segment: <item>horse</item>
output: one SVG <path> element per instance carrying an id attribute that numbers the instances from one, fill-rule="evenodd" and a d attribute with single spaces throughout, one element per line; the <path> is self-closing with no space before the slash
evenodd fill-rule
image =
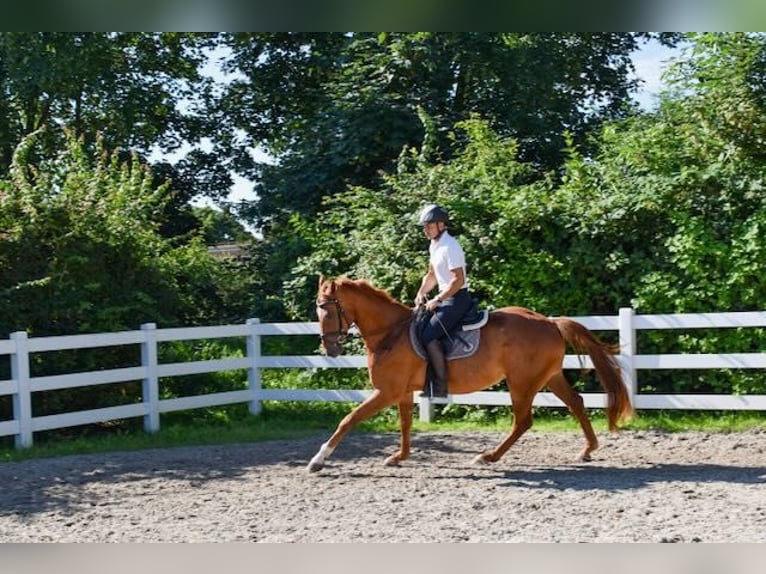
<path id="1" fill-rule="evenodd" d="M 479 347 L 472 356 L 448 361 L 448 387 L 451 394 L 469 393 L 485 389 L 505 379 L 510 394 L 513 417 L 511 431 L 496 447 L 478 454 L 473 463 L 484 464 L 497 462 L 532 425 L 532 405 L 534 396 L 546 387 L 563 402 L 581 426 L 586 442 L 579 454 L 579 460 L 588 462 L 599 443 L 585 411 L 582 398 L 565 378 L 562 368 L 567 342 L 581 355 L 586 353 L 590 356 L 598 379 L 607 396 L 606 412 L 609 430 L 616 431 L 620 423 L 630 420 L 634 412 L 615 357 L 618 346 L 603 342 L 582 324 L 568 318 L 549 318 L 523 307 L 505 307 L 491 311 L 488 322 L 481 328 Z M 345 277 L 327 279 L 321 275 L 315 304 L 320 326 L 321 350 L 330 357 L 340 356 L 350 328 L 355 325 L 366 347 L 368 375 L 374 391 L 342 419 L 333 433 L 309 462 L 306 470 L 313 473 L 321 470 L 344 436 L 360 422 L 393 405 L 398 405 L 400 432 L 399 450 L 384 460 L 386 466 L 396 466 L 409 457 L 414 393 L 423 389 L 427 364 L 415 351 L 407 335 L 415 310 L 397 301 L 387 292 L 364 280 L 355 280 Z"/>

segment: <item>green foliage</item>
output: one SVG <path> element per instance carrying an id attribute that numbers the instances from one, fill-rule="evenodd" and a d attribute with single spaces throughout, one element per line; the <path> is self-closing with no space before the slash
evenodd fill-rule
<path id="1" fill-rule="evenodd" d="M 449 161 L 435 160 L 429 143 L 434 124 L 421 112 L 426 137 L 420 152 L 409 148 L 400 155 L 397 174 L 385 176 L 383 187 L 354 187 L 340 197 L 327 198 L 321 217 L 295 225 L 311 246 L 311 253 L 300 260 L 286 289 L 286 299 L 294 316 L 307 317 L 298 302 L 312 300 L 314 282 L 303 279 L 321 272 L 366 277 L 404 301 L 412 297 L 426 264 L 426 244 L 412 222 L 419 205 L 435 201 L 448 207 L 467 254 L 469 275 L 473 288 L 488 305 L 520 304 L 550 315 L 613 314 L 622 306 L 632 306 L 642 313 L 737 311 L 761 309 L 766 296 L 766 278 L 762 263 L 766 254 L 766 215 L 763 141 L 751 134 L 762 133 L 766 87 L 766 45 L 762 36 L 736 34 L 695 36 L 690 61 L 678 63 L 675 88 L 683 97 L 667 97 L 656 113 L 607 124 L 586 153 L 569 137 L 563 177 L 543 176 L 530 164 L 520 161 L 517 141 L 499 135 L 487 122 L 476 118 L 457 124 L 450 138 L 463 144 Z M 766 383 L 762 374 L 732 371 L 679 374 L 642 372 L 641 379 L 647 390 L 661 392 L 765 392 Z M 735 349 L 752 352 L 763 348 L 762 330 L 745 329 L 704 333 L 655 332 L 644 335 L 639 352 L 649 353 L 678 344 L 678 352 L 724 352 Z"/>
<path id="2" fill-rule="evenodd" d="M 66 147 L 56 157 L 37 164 L 31 162 L 37 134 L 27 138 L 17 150 L 9 179 L 0 180 L 0 298 L 0 334 L 23 330 L 36 337 L 138 329 L 141 323 L 154 322 L 160 326 L 205 325 L 217 322 L 241 322 L 250 315 L 250 281 L 237 262 L 221 262 L 211 258 L 201 238 L 175 245 L 159 233 L 161 215 L 168 199 L 167 186 L 153 187 L 152 174 L 133 157 L 131 161 L 121 162 L 117 153 L 108 153 L 99 141 L 96 153 L 90 154 L 81 141 L 69 134 Z M 137 349 L 118 347 L 77 352 L 37 354 L 32 357 L 33 376 L 138 365 Z M 101 388 L 98 393 L 84 389 L 35 394 L 36 415 L 134 402 L 140 399 L 140 384 L 128 383 Z"/>
<path id="3" fill-rule="evenodd" d="M 486 304 L 497 307 L 512 304 L 562 312 L 572 308 L 571 301 L 582 292 L 582 286 L 560 281 L 559 275 L 566 266 L 566 229 L 558 225 L 549 182 L 537 181 L 535 168 L 516 160 L 518 145 L 514 139 L 500 137 L 481 119 L 472 119 L 459 124 L 451 137 L 465 141 L 464 146 L 451 162 L 433 164 L 413 149 L 404 150 L 399 160 L 399 172 L 386 178 L 383 190 L 356 187 L 341 196 L 329 198 L 320 220 L 298 222 L 297 228 L 311 245 L 311 255 L 300 260 L 293 273 L 296 279 L 285 286 L 285 299 L 295 316 L 305 317 L 300 303 L 310 299 L 315 282 L 305 279 L 321 272 L 330 275 L 345 273 L 366 278 L 385 288 L 402 301 L 410 301 L 427 266 L 427 242 L 416 222 L 416 213 L 425 203 L 438 202 L 451 212 L 453 232 L 461 236 L 468 261 L 468 273 L 474 290 Z"/>
<path id="4" fill-rule="evenodd" d="M 468 135 L 455 127 L 478 114 L 502 140 L 514 138 L 514 148 L 509 157 L 539 172 L 560 170 L 566 129 L 579 146 L 589 147 L 588 133 L 604 119 L 624 116 L 629 109 L 630 91 L 634 84 L 630 54 L 647 35 L 626 33 L 385 33 L 245 33 L 223 37 L 232 52 L 226 60 L 227 70 L 238 74 L 213 104 L 222 119 L 215 127 L 215 137 L 231 156 L 236 148 L 257 142 L 278 161 L 271 163 L 240 162 L 236 171 L 255 182 L 256 202 L 243 202 L 239 213 L 261 230 L 268 243 L 260 260 L 270 270 L 262 280 L 264 293 L 277 292 L 285 281 L 306 283 L 287 271 L 299 258 L 312 253 L 315 239 L 341 243 L 366 239 L 348 235 L 321 236 L 313 219 L 325 216 L 334 198 L 355 205 L 368 200 L 372 219 L 376 209 L 408 217 L 418 202 L 432 196 L 439 179 L 455 177 L 455 168 L 443 177 L 429 171 L 434 182 L 418 181 L 427 175 L 410 172 L 410 186 L 423 185 L 418 197 L 409 197 L 400 205 L 386 205 L 405 195 L 390 191 L 394 176 L 411 149 L 425 162 L 448 164 L 460 155 Z M 406 256 L 414 252 L 413 236 L 402 234 L 403 221 L 387 220 L 375 228 L 379 237 L 409 238 L 407 246 L 391 245 L 373 265 L 355 264 L 358 271 L 384 277 L 397 296 L 410 296 L 411 273 L 399 276 Z M 440 190 L 439 194 L 467 224 L 474 200 L 461 201 L 458 195 L 471 188 L 476 196 L 485 190 L 472 186 L 470 168 L 463 164 L 466 175 L 462 188 Z M 529 263 L 538 281 L 543 278 L 544 269 L 561 262 L 542 254 Z M 517 250 L 507 262 L 514 264 L 528 247 L 535 248 L 536 236 L 506 247 Z M 339 253 L 324 262 L 346 272 L 349 254 Z M 309 310 L 295 307 L 293 299 L 286 310 L 290 316 L 302 316 Z M 503 284 L 486 281 L 481 288 L 489 293 Z M 535 298 L 549 283 L 525 290 Z M 275 301 L 267 312 L 281 312 Z M 310 282 L 301 286 L 305 294 L 311 289 Z M 491 166 L 504 169 L 496 157 Z M 501 198 L 499 208 L 506 207 L 507 198 Z"/>
<path id="5" fill-rule="evenodd" d="M 244 320 L 250 304 L 248 279 L 236 261 L 222 262 L 210 257 L 201 238 L 176 245 L 160 236 L 159 227 L 167 197 L 167 186 L 154 187 L 150 172 L 135 159 L 121 164 L 117 156 L 100 147 L 92 157 L 74 137 L 68 138 L 68 147 L 55 158 L 36 166 L 27 159 L 36 139 L 33 135 L 19 147 L 9 180 L 0 180 L 0 224 L 3 230 L 0 240 L 0 261 L 4 270 L 0 283 L 0 333 L 24 330 L 35 336 L 135 329 L 143 322 L 155 322 L 162 326 L 206 324 L 212 321 Z"/>
<path id="6" fill-rule="evenodd" d="M 193 105 L 177 106 L 183 100 L 193 104 L 209 81 L 201 76 L 198 69 L 204 60 L 204 49 L 215 37 L 208 34 L 138 33 L 2 32 L 0 36 L 0 89 L 4 95 L 0 110 L 0 178 L 9 167 L 13 150 L 25 136 L 43 127 L 48 128 L 37 152 L 47 155 L 54 153 L 61 141 L 53 127 L 63 125 L 91 145 L 100 133 L 109 149 L 124 148 L 148 155 L 156 144 L 166 149 L 177 149 L 184 138 L 192 139 L 195 122 L 199 124 Z"/>
<path id="7" fill-rule="evenodd" d="M 766 45 L 762 36 L 708 34 L 695 37 L 690 57 L 677 63 L 672 76 L 674 88 L 654 115 L 607 126 L 601 136 L 598 155 L 586 158 L 573 153 L 559 194 L 571 201 L 568 219 L 586 233 L 586 250 L 605 245 L 615 273 L 612 285 L 619 286 L 624 302 L 644 313 L 665 313 L 760 310 L 766 297 L 766 281 L 763 269 L 766 240 L 762 230 L 765 222 L 763 140 L 752 134 L 763 133 Z M 739 329 L 712 333 L 655 332 L 644 334 L 639 353 L 665 352 L 677 344 L 677 352 L 752 352 L 764 349 L 762 329 Z M 766 383 L 761 373 L 707 371 L 703 373 L 642 373 L 640 378 L 646 392 L 766 392 Z M 593 293 L 586 281 L 579 280 L 589 294 Z"/>
<path id="8" fill-rule="evenodd" d="M 313 320 L 317 274 L 365 277 L 408 304 L 427 265 L 427 243 L 413 218 L 423 203 L 440 202 L 449 209 L 466 254 L 472 287 L 486 306 L 523 305 L 549 315 L 612 314 L 625 305 L 646 313 L 761 310 L 766 296 L 766 213 L 765 190 L 766 41 L 761 33 L 689 34 L 689 48 L 668 74 L 672 86 L 655 112 L 641 115 L 627 104 L 631 87 L 629 55 L 643 34 L 403 33 L 253 33 L 219 35 L 229 48 L 224 63 L 234 80 L 215 92 L 199 72 L 202 50 L 216 40 L 215 35 L 120 33 L 109 34 L 1 33 L 0 48 L 0 178 L 0 335 L 23 328 L 35 336 L 130 329 L 150 320 L 164 326 L 240 321 L 247 317 Z M 229 188 L 230 168 L 255 182 L 258 201 L 236 207 L 261 233 L 243 260 L 213 261 L 206 252 L 206 242 L 245 238 L 228 215 L 187 206 L 194 194 L 221 195 Z M 761 352 L 763 328 L 720 331 L 659 331 L 640 334 L 639 352 Z M 759 371 L 641 372 L 645 392 L 764 392 L 766 384 Z M 105 350 L 35 356 L 32 370 L 39 375 L 134 363 L 136 350 Z M 364 372 L 327 370 L 274 372 L 267 385 L 366 387 Z M 209 152 L 196 149 L 174 165 L 163 164 L 151 175 L 131 151 L 147 154 L 155 143 L 166 150 L 210 136 Z M 231 380 L 188 379 L 173 393 L 238 384 L 236 373 Z M 132 382 L 102 404 L 134 401 L 137 390 Z M 40 394 L 35 408 L 58 412 L 62 398 Z M 259 165 L 248 152 L 256 143 L 278 160 Z M 317 340 L 300 341 L 297 352 L 314 352 Z M 469 409 L 457 416 L 483 418 L 487 414 Z M 288 343 L 272 341 L 273 352 L 283 352 Z M 91 388 L 71 400 L 84 405 Z M 189 356 L 215 349 L 184 350 Z"/>
<path id="9" fill-rule="evenodd" d="M 163 268 L 156 263 L 162 260 L 165 247 L 157 234 L 154 219 L 165 201 L 164 188 L 150 189 L 148 173 L 135 161 L 123 165 L 101 147 L 92 161 L 78 140 L 70 137 L 67 147 L 55 159 L 40 166 L 29 163 L 28 156 L 36 141 L 33 135 L 22 144 L 16 154 L 10 180 L 0 182 L 0 221 L 5 232 L 0 243 L 0 260 L 5 271 L 0 281 L 2 291 L 0 333 L 24 330 L 35 336 L 136 328 L 141 321 L 178 321 L 178 298 L 163 276 Z"/>
<path id="10" fill-rule="evenodd" d="M 210 207 L 194 207 L 193 212 L 200 225 L 206 245 L 211 245 L 236 242 L 249 243 L 253 240 L 252 234 L 248 231 L 242 223 L 236 219 L 229 209 L 221 210 Z"/>

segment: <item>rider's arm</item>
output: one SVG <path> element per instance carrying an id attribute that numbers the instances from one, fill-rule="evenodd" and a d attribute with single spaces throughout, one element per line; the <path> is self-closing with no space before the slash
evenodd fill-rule
<path id="1" fill-rule="evenodd" d="M 437 285 L 436 276 L 432 266 L 430 264 L 427 273 L 423 277 L 415 299 L 417 305 L 418 303 L 426 301 L 428 293 Z"/>

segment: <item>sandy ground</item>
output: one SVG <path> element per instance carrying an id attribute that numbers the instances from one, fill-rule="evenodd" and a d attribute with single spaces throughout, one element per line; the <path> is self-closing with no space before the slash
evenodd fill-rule
<path id="1" fill-rule="evenodd" d="M 527 433 L 499 462 L 489 467 L 470 464 L 474 455 L 500 441 L 500 433 L 421 433 L 413 436 L 413 457 L 397 468 L 384 467 L 382 461 L 395 450 L 399 436 L 353 434 L 344 440 L 320 473 L 308 474 L 304 467 L 326 436 L 307 440 L 166 449 L 64 457 L 0 464 L 0 542 L 657 542 L 766 542 L 766 429 L 738 433 L 667 433 L 635 431 L 599 435 L 601 446 L 590 463 L 574 462 L 583 440 L 579 433 Z"/>

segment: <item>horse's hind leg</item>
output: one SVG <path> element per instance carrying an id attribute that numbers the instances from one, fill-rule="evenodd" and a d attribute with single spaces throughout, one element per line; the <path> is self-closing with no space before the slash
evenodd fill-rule
<path id="1" fill-rule="evenodd" d="M 561 371 L 548 380 L 547 386 L 559 399 L 563 401 L 574 417 L 578 420 L 586 439 L 586 443 L 579 455 L 579 460 L 586 461 L 591 461 L 591 452 L 598 448 L 598 441 L 592 427 L 591 423 L 586 414 L 582 397 L 576 392 L 568 382 Z"/>
<path id="2" fill-rule="evenodd" d="M 534 393 L 521 393 L 515 392 L 513 387 L 509 384 L 511 394 L 513 417 L 513 421 L 511 432 L 495 449 L 486 451 L 474 458 L 473 463 L 490 463 L 497 462 L 507 451 L 532 425 L 532 404 Z"/>

